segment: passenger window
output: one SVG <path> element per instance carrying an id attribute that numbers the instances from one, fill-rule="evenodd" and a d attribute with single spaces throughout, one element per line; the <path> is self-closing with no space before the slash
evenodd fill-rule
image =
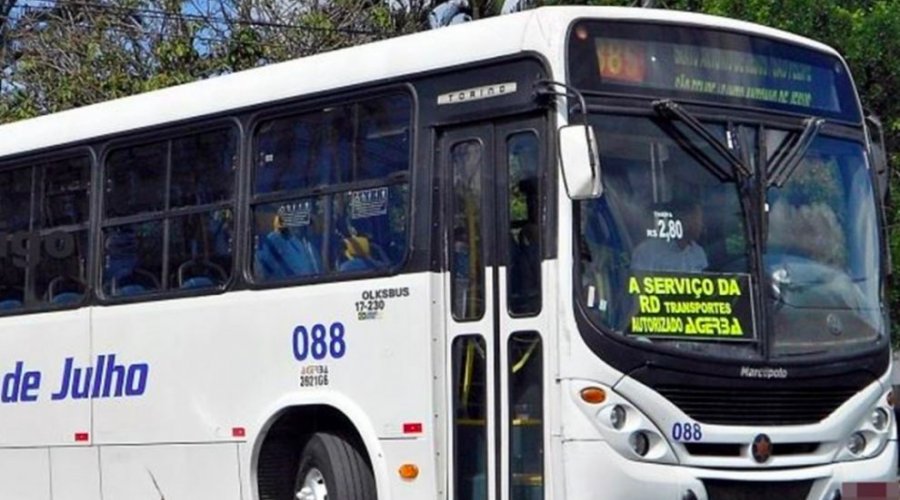
<path id="1" fill-rule="evenodd" d="M 0 172 L 0 225 L 2 232 L 3 257 L 0 262 L 0 313 L 23 308 L 26 300 L 25 288 L 28 248 L 28 232 L 30 228 L 33 168 L 20 168 L 19 169 Z"/>
<path id="2" fill-rule="evenodd" d="M 338 182 L 350 181 L 350 172 L 352 145 L 352 114 L 349 107 L 337 107 L 306 115 L 279 119 L 264 123 L 257 134 L 257 157 L 255 175 L 256 192 L 261 193 L 312 188 Z"/>
<path id="3" fill-rule="evenodd" d="M 237 151 L 236 130 L 228 129 L 177 139 L 172 142 L 172 179 L 170 187 L 171 208 L 201 205 L 223 201 L 231 198 L 234 184 L 234 174 L 237 163 Z"/>
<path id="4" fill-rule="evenodd" d="M 47 162 L 36 162 L 26 166 L 0 172 L 0 215 L 2 227 L 0 236 L 0 312 L 38 308 L 48 306 L 66 306 L 82 303 L 87 289 L 88 236 L 90 177 L 90 159 L 85 156 Z"/>
<path id="5" fill-rule="evenodd" d="M 238 132 L 230 127 L 197 134 L 187 135 L 160 142 L 117 150 L 110 154 L 106 169 L 107 181 L 106 218 L 103 223 L 103 243 L 102 290 L 109 297 L 131 297 L 155 292 L 179 290 L 213 290 L 223 288 L 232 274 L 235 166 L 237 156 Z M 121 179 L 140 178 L 143 174 L 131 171 L 147 168 L 151 150 L 161 163 L 156 167 L 161 181 L 154 184 L 140 203 L 122 199 Z M 113 216 L 129 215 L 128 219 L 120 220 Z M 140 156 L 133 151 L 149 152 Z"/>
<path id="6" fill-rule="evenodd" d="M 48 164 L 43 174 L 43 189 L 44 195 L 42 227 L 54 227 L 66 225 L 84 223 L 89 220 L 90 181 L 90 162 L 88 158 L 80 158 L 72 160 L 59 161 Z"/>
<path id="7" fill-rule="evenodd" d="M 385 269 L 397 264 L 406 253 L 406 208 L 408 204 L 408 190 L 406 185 L 390 186 L 348 192 L 335 195 L 333 212 L 334 216 L 333 226 L 341 241 L 339 245 L 333 247 L 332 260 L 339 271 L 343 272 Z"/>
<path id="8" fill-rule="evenodd" d="M 252 202 L 254 278 L 261 282 L 285 280 L 335 273 L 351 273 L 389 269 L 399 264 L 406 255 L 409 200 L 408 178 L 409 162 L 410 104 L 407 95 L 395 95 L 321 110 L 317 112 L 272 120 L 261 124 L 255 138 L 254 197 L 264 199 Z"/>
<path id="9" fill-rule="evenodd" d="M 286 279 L 320 274 L 326 270 L 322 259 L 323 251 L 328 244 L 335 244 L 326 240 L 324 228 L 324 200 L 320 198 L 307 198 L 256 206 L 254 213 L 254 274 L 257 278 L 265 281 Z"/>
<path id="10" fill-rule="evenodd" d="M 358 170 L 354 178 L 358 180 L 383 178 L 395 173 L 407 171 L 409 161 L 410 117 L 411 112 L 409 99 L 405 96 L 394 96 L 386 98 L 366 101 L 359 105 L 359 125 Z"/>
<path id="11" fill-rule="evenodd" d="M 62 231 L 49 233 L 44 245 L 44 257 L 36 265 L 34 294 L 36 301 L 55 306 L 61 306 L 77 304 L 82 302 L 86 296 L 87 290 L 87 269 L 89 242 L 88 231 L 84 229 L 75 231 Z M 47 251 L 47 245 L 52 245 L 52 251 Z"/>
<path id="12" fill-rule="evenodd" d="M 119 297 L 141 295 L 162 289 L 163 221 L 156 220 L 107 228 L 103 232 L 104 250 L 105 254 L 103 279 L 104 291 L 107 295 Z"/>
<path id="13" fill-rule="evenodd" d="M 167 142 L 119 149 L 110 154 L 106 162 L 106 190 L 105 212 L 107 217 L 118 217 L 164 210 L 167 154 Z"/>
<path id="14" fill-rule="evenodd" d="M 33 168 L 20 168 L 15 170 L 11 170 L 0 173 L 0 228 L 5 232 L 21 231 L 28 230 L 30 226 L 32 185 L 33 181 Z"/>
<path id="15" fill-rule="evenodd" d="M 231 209 L 220 209 L 212 211 L 176 217 L 170 220 L 169 256 L 170 266 L 169 284 L 175 289 L 191 289 L 219 287 L 225 284 L 231 275 L 232 267 L 232 249 L 233 213 Z"/>

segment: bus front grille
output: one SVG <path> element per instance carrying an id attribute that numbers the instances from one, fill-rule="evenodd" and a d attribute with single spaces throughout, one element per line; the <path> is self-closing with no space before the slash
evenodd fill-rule
<path id="1" fill-rule="evenodd" d="M 808 388 L 793 390 L 762 388 L 758 389 L 746 388 L 737 389 L 681 386 L 662 386 L 656 388 L 658 392 L 692 418 L 702 423 L 728 425 L 797 425 L 815 423 L 824 419 L 842 404 L 858 392 L 858 388 L 837 387 L 825 388 Z"/>
<path id="2" fill-rule="evenodd" d="M 809 480 L 770 482 L 761 482 L 718 480 L 706 479 L 703 483 L 707 491 L 707 495 L 710 500 L 757 500 L 762 499 L 795 500 L 805 500 L 809 494 L 813 481 Z"/>

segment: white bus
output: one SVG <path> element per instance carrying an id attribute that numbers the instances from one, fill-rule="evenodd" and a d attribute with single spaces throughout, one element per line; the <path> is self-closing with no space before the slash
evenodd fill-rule
<path id="1" fill-rule="evenodd" d="M 786 33 L 726 19 L 667 11 L 591 8 L 548 8 L 402 37 L 2 126 L 0 135 L 0 498 L 14 500 L 388 500 L 470 500 L 840 498 L 842 483 L 886 480 L 895 474 L 897 452 L 888 375 L 890 358 L 884 301 L 886 265 L 881 204 L 884 174 L 846 64 L 833 49 Z"/>

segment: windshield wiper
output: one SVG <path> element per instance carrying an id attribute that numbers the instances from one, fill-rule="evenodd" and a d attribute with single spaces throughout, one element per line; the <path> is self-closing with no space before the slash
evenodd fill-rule
<path id="1" fill-rule="evenodd" d="M 774 158 L 771 165 L 767 166 L 768 177 L 767 182 L 767 186 L 774 186 L 781 187 L 789 179 L 800 163 L 808 149 L 824 124 L 825 120 L 821 118 L 814 118 L 810 117 L 805 120 L 804 130 L 799 136 L 792 147 L 785 150 Z"/>
<path id="2" fill-rule="evenodd" d="M 700 149 L 692 148 L 706 157 L 705 165 L 719 177 L 723 179 L 730 178 L 737 176 L 747 179 L 751 174 L 750 169 L 732 152 L 730 148 L 714 135 L 698 120 L 676 102 L 670 99 L 653 101 L 653 107 L 659 115 L 670 119 L 674 116 L 680 120 L 690 129 L 699 136 L 730 164 L 735 172 L 726 172 Z M 681 131 L 676 128 L 676 132 L 684 139 L 688 139 Z"/>

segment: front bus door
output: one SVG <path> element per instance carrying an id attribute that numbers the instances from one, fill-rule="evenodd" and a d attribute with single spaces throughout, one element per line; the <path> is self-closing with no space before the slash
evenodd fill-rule
<path id="1" fill-rule="evenodd" d="M 544 500 L 544 391 L 546 312 L 543 266 L 547 182 L 544 122 L 539 117 L 445 129 L 439 133 L 439 168 L 443 197 L 443 240 L 448 270 L 445 281 L 448 427 L 448 498 L 456 500 Z"/>

